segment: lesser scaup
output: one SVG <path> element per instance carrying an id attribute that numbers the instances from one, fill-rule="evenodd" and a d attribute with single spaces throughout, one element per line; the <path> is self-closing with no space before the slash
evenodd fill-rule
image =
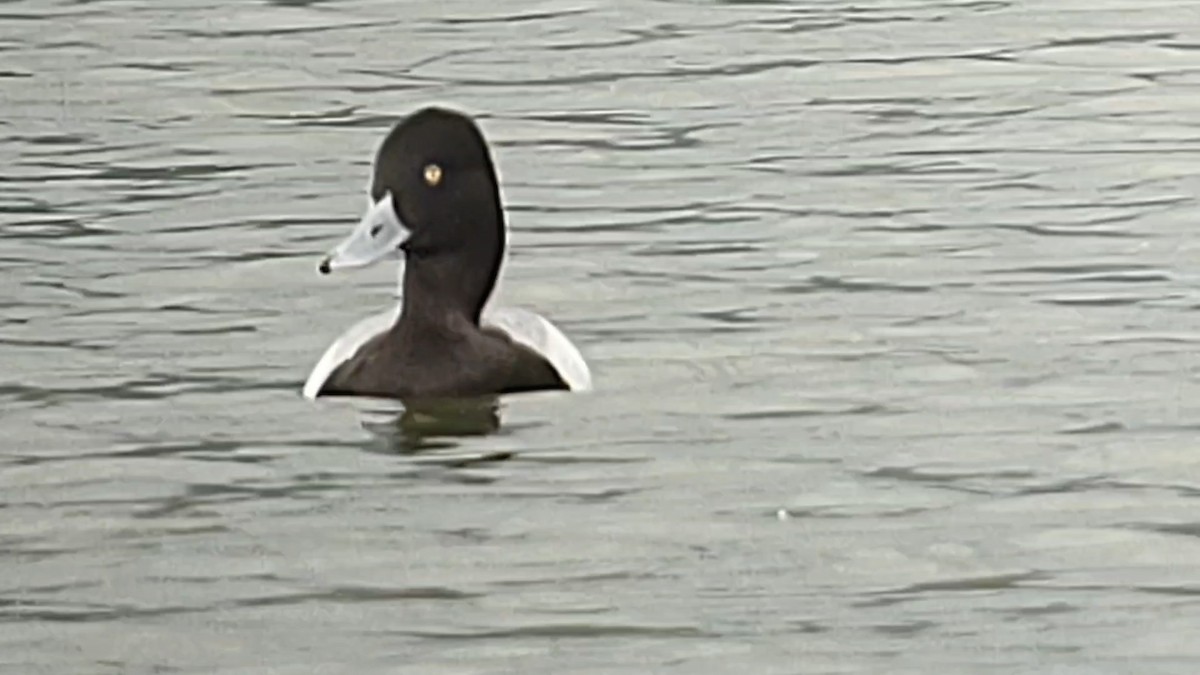
<path id="1" fill-rule="evenodd" d="M 369 208 L 357 226 L 318 266 L 324 275 L 338 269 L 365 267 L 387 259 L 402 260 L 399 306 L 355 323 L 327 348 L 302 388 L 304 397 L 356 395 L 406 399 L 469 397 L 552 389 L 585 390 L 591 387 L 590 371 L 578 350 L 551 322 L 531 311 L 488 304 L 504 258 L 507 234 L 497 175 L 485 140 L 477 125 L 463 113 L 430 106 L 407 116 L 390 131 L 376 154 L 369 191 Z"/>

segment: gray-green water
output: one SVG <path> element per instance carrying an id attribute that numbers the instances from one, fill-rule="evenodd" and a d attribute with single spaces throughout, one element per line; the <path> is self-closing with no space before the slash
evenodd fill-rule
<path id="1" fill-rule="evenodd" d="M 0 672 L 15 673 L 1194 673 L 1200 650 L 1200 482 L 1196 201 L 1200 180 L 1200 10 L 1186 0 L 679 2 L 191 2 L 0 2 Z M 385 414 L 359 403 L 302 401 L 298 390 L 311 365 L 344 326 L 391 303 L 392 269 L 322 279 L 314 264 L 359 216 L 372 151 L 396 117 L 433 102 L 477 113 L 498 159 L 513 235 L 503 297 L 551 316 L 579 345 L 595 370 L 595 393 L 509 398 L 499 435 L 455 440 L 423 454 L 399 454 Z"/>

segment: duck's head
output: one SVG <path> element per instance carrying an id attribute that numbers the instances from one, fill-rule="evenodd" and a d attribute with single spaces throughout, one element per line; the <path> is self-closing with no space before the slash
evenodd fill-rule
<path id="1" fill-rule="evenodd" d="M 396 125 L 385 138 L 376 155 L 369 190 L 370 206 L 354 230 L 321 261 L 317 269 L 324 275 L 340 269 L 365 267 L 387 259 L 407 258 L 409 262 L 452 260 L 459 269 L 476 271 L 494 279 L 504 249 L 504 219 L 496 173 L 484 137 L 475 123 L 466 115 L 446 108 L 428 107 L 411 114 Z"/>

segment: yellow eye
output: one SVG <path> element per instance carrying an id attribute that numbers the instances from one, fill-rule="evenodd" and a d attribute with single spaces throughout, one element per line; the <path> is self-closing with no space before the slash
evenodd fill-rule
<path id="1" fill-rule="evenodd" d="M 424 178 L 427 184 L 432 187 L 437 185 L 441 182 L 442 176 L 442 168 L 436 164 L 429 164 L 424 169 Z"/>

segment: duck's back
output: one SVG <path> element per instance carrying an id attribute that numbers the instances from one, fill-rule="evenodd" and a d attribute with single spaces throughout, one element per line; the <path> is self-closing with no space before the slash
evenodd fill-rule
<path id="1" fill-rule="evenodd" d="M 532 350 L 513 341 L 501 329 L 472 329 L 441 332 L 435 338 L 427 333 L 401 330 L 386 331 L 370 339 L 350 358 L 335 369 L 321 388 L 320 394 L 325 396 L 352 395 L 410 399 L 485 396 L 541 390 L 569 389 L 550 362 Z"/>

